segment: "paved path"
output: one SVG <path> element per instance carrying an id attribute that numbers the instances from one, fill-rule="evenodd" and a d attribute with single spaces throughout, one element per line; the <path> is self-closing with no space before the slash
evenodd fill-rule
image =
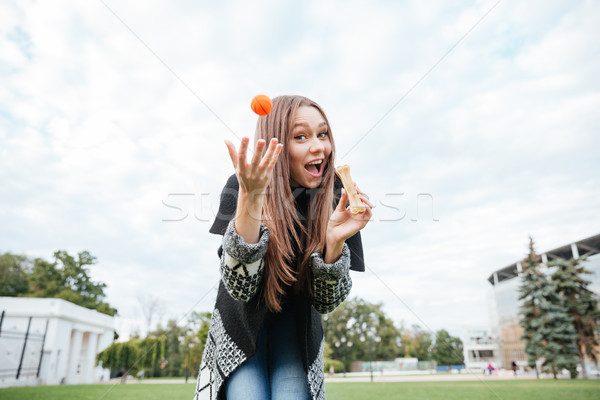
<path id="1" fill-rule="evenodd" d="M 535 374 L 520 374 L 515 377 L 511 374 L 487 375 L 475 373 L 463 373 L 459 374 L 434 374 L 412 375 L 388 375 L 374 374 L 374 382 L 420 382 L 439 381 L 443 382 L 452 381 L 489 381 L 512 380 L 527 380 L 536 379 Z M 357 382 L 370 382 L 370 374 L 349 375 L 344 378 L 341 373 L 334 376 L 326 375 L 325 382 L 330 383 Z M 134 379 L 128 379 L 126 384 L 181 384 L 185 383 L 184 378 L 174 378 L 172 379 L 146 379 L 142 380 Z M 104 383 L 112 384 L 120 382 L 120 378 L 116 378 Z M 190 378 L 187 384 L 196 384 L 195 379 Z"/>
<path id="2" fill-rule="evenodd" d="M 184 384 L 185 382 L 184 378 L 161 379 L 145 379 L 141 380 L 132 378 L 128 378 L 125 384 Z M 107 382 L 100 382 L 98 383 L 112 384 L 117 383 L 121 383 L 120 378 L 114 378 Z M 196 379 L 188 379 L 188 384 L 196 384 Z"/>

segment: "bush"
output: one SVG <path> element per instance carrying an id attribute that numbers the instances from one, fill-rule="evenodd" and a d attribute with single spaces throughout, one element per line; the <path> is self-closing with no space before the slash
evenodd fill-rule
<path id="1" fill-rule="evenodd" d="M 341 372 L 343 372 L 344 368 L 343 362 L 342 362 L 338 360 L 329 359 L 324 361 L 324 371 L 325 373 L 329 373 L 331 365 L 332 367 L 333 365 L 334 370 L 336 373 Z"/>

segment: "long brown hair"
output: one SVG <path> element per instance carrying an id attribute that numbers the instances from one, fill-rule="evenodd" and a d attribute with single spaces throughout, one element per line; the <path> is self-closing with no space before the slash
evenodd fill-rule
<path id="1" fill-rule="evenodd" d="M 262 222 L 270 229 L 270 239 L 265 258 L 265 282 L 263 290 L 264 299 L 269 310 L 279 312 L 282 308 L 282 300 L 288 286 L 293 286 L 296 293 L 305 291 L 311 294 L 310 281 L 311 272 L 309 263 L 310 255 L 316 251 L 323 251 L 328 221 L 333 211 L 334 164 L 335 148 L 330 126 L 325 114 L 319 105 L 306 97 L 298 96 L 280 96 L 273 99 L 273 108 L 270 114 L 259 118 L 256 129 L 255 140 L 263 139 L 268 143 L 273 136 L 285 145 L 275 165 L 271 181 L 266 191 L 262 214 Z M 291 141 L 294 121 L 297 110 L 302 106 L 315 107 L 325 119 L 331 143 L 331 155 L 324 161 L 322 182 L 309 206 L 306 225 L 298 218 L 290 183 L 289 145 Z M 293 254 L 294 249 L 299 249 L 299 254 Z"/>

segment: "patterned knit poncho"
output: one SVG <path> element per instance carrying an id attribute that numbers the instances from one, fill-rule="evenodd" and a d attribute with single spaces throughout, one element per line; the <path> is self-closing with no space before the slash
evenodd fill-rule
<path id="1" fill-rule="evenodd" d="M 231 220 L 235 215 L 239 185 L 235 174 L 228 179 L 221 195 L 219 211 L 210 233 L 223 235 L 223 243 L 218 252 L 220 263 L 221 279 L 200 369 L 194 400 L 209 399 L 225 399 L 224 382 L 233 371 L 256 352 L 258 337 L 262 326 L 273 318 L 260 295 L 265 268 L 263 259 L 269 243 L 269 230 L 261 224 L 259 243 L 247 244 L 241 236 L 237 234 Z M 364 271 L 364 264 L 360 232 L 345 242 L 341 257 L 334 264 L 325 264 L 321 255 L 317 252 L 310 255 L 313 296 L 288 294 L 283 307 L 292 309 L 296 318 L 300 347 L 309 388 L 313 400 L 325 399 L 323 364 L 324 339 L 320 315 L 333 311 L 349 294 L 352 284 L 348 270 Z M 306 213 L 314 194 L 313 189 L 295 188 L 293 192 L 299 212 Z M 334 192 L 335 202 L 339 200 L 342 184 L 336 176 Z"/>

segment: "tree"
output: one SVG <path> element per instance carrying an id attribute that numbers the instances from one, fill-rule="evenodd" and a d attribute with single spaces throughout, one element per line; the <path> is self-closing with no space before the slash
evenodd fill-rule
<path id="1" fill-rule="evenodd" d="M 165 368 L 160 370 L 160 376 L 183 376 L 185 372 L 185 356 L 186 354 L 184 346 L 185 343 L 180 342 L 180 336 L 185 338 L 187 329 L 184 327 L 178 326 L 176 320 L 170 319 L 167 323 L 166 327 L 157 329 L 150 334 L 153 336 L 165 338 L 165 352 L 164 358 L 166 362 Z"/>
<path id="2" fill-rule="evenodd" d="M 144 316 L 146 332 L 148 334 L 151 329 L 152 320 L 157 316 L 161 315 L 164 309 L 164 305 L 160 299 L 150 294 L 151 295 L 138 295 L 137 299 L 140 305 L 140 307 Z"/>
<path id="3" fill-rule="evenodd" d="M 165 357 L 165 350 L 166 338 L 163 336 L 159 337 L 153 336 L 148 336 L 139 342 L 140 358 L 137 366 L 138 368 L 143 368 L 149 371 L 150 377 L 154 377 L 155 371 L 159 368 L 162 361 Z"/>
<path id="4" fill-rule="evenodd" d="M 553 284 L 547 278 L 542 283 L 544 300 L 540 306 L 541 312 L 539 330 L 543 338 L 544 354 L 545 360 L 543 365 L 549 368 L 553 375 L 554 379 L 557 379 L 557 373 L 564 368 L 570 372 L 571 378 L 575 378 L 577 374 L 576 368 L 577 364 L 577 351 L 575 345 L 577 337 L 574 327 L 573 319 L 568 313 L 567 308 L 564 304 L 563 300 Z"/>
<path id="5" fill-rule="evenodd" d="M 402 328 L 402 334 L 401 338 L 402 344 L 402 353 L 404 357 L 414 357 L 421 361 L 426 361 L 431 360 L 431 350 L 433 342 L 432 335 L 428 332 L 424 330 L 418 325 L 412 325 L 412 330 Z"/>
<path id="6" fill-rule="evenodd" d="M 351 361 L 358 360 L 367 360 L 372 357 L 376 359 L 388 359 L 397 357 L 400 351 L 397 341 L 398 332 L 392 320 L 387 317 L 382 309 L 382 305 L 369 303 L 358 297 L 345 302 L 330 314 L 323 316 L 323 323 L 325 338 L 333 352 L 331 357 L 336 360 L 346 360 L 346 369 Z M 335 346 L 336 341 L 341 345 Z"/>
<path id="7" fill-rule="evenodd" d="M 87 266 L 96 264 L 96 258 L 86 251 L 78 253 L 77 258 L 70 255 L 65 251 L 56 251 L 54 255 L 54 262 L 49 262 L 41 258 L 37 258 L 32 261 L 25 256 L 3 253 L 0 257 L 0 296 L 14 296 L 60 298 L 91 309 L 113 316 L 117 311 L 104 301 L 106 284 L 92 281 Z"/>
<path id="8" fill-rule="evenodd" d="M 26 256 L 20 255 L 16 255 L 9 253 L 0 254 L 0 296 L 16 296 L 25 295 L 29 290 L 29 285 L 27 277 L 31 269 L 31 262 Z"/>
<path id="9" fill-rule="evenodd" d="M 98 311 L 112 316 L 116 314 L 117 310 L 104 301 L 106 284 L 101 282 L 95 282 L 90 279 L 88 265 L 96 264 L 96 258 L 86 251 L 80 252 L 76 259 L 65 251 L 58 251 L 54 253 L 55 260 L 51 263 L 40 258 L 34 259 L 33 270 L 28 278 L 30 289 L 26 296 L 39 297 L 60 298 L 84 307 Z"/>
<path id="10" fill-rule="evenodd" d="M 535 251 L 533 239 L 530 236 L 529 252 L 528 256 L 522 261 L 521 284 L 519 288 L 519 298 L 522 302 L 519 312 L 521 318 L 519 324 L 523 329 L 523 333 L 521 339 L 525 340 L 525 352 L 528 358 L 528 364 L 531 368 L 535 368 L 537 378 L 539 379 L 539 373 L 536 362 L 544 354 L 543 345 L 543 339 L 539 331 L 541 311 L 540 306 L 544 300 L 541 282 L 543 279 L 539 266 L 541 259 Z"/>
<path id="11" fill-rule="evenodd" d="M 193 311 L 188 319 L 188 324 L 194 333 L 196 332 L 190 351 L 189 363 L 189 367 L 192 371 L 196 372 L 199 368 L 206 343 L 212 315 L 210 312 L 199 312 Z"/>
<path id="12" fill-rule="evenodd" d="M 182 346 L 183 363 L 182 367 L 185 375 L 185 382 L 187 383 L 191 370 L 193 375 L 196 375 L 196 369 L 198 368 L 202 354 L 199 350 L 199 345 L 197 337 L 193 330 L 188 328 L 185 333 L 179 336 L 180 343 Z"/>
<path id="13" fill-rule="evenodd" d="M 585 357 L 589 356 L 597 365 L 598 359 L 594 351 L 599 345 L 596 335 L 600 320 L 600 312 L 595 294 L 587 288 L 591 282 L 583 278 L 583 275 L 592 273 L 580 265 L 580 259 L 573 259 L 569 260 L 559 259 L 547 264 L 555 270 L 551 277 L 553 284 L 562 304 L 566 307 L 567 312 L 573 321 L 573 326 L 577 336 L 575 343 L 577 351 L 581 364 L 583 377 L 586 378 Z M 572 372 L 571 377 L 575 377 Z"/>
<path id="14" fill-rule="evenodd" d="M 567 308 L 562 304 L 561 297 L 556 288 L 540 268 L 540 258 L 535 252 L 533 239 L 530 237 L 529 253 L 523 262 L 519 300 L 523 301 L 520 310 L 521 319 L 519 324 L 523 327 L 524 331 L 522 337 L 526 342 L 525 349 L 530 367 L 535 368 L 537 373 L 537 360 L 542 361 L 542 366 L 549 368 L 555 379 L 562 368 L 568 369 L 572 375 L 576 372 L 576 349 L 574 343 L 577 337 L 573 325 L 573 320 L 567 312 Z"/>
<path id="15" fill-rule="evenodd" d="M 114 343 L 110 346 L 98 354 L 96 358 L 97 364 L 102 366 L 103 368 L 118 369 L 125 369 L 121 379 L 122 384 L 126 382 L 126 378 L 130 372 L 135 372 L 141 368 L 140 358 L 141 354 L 140 343 L 136 338 L 127 342 Z"/>
<path id="16" fill-rule="evenodd" d="M 449 366 L 454 365 L 464 365 L 463 346 L 462 341 L 457 337 L 453 337 L 444 329 L 437 331 L 435 343 L 432 348 L 431 357 L 436 361 L 438 365 L 445 365 Z"/>

